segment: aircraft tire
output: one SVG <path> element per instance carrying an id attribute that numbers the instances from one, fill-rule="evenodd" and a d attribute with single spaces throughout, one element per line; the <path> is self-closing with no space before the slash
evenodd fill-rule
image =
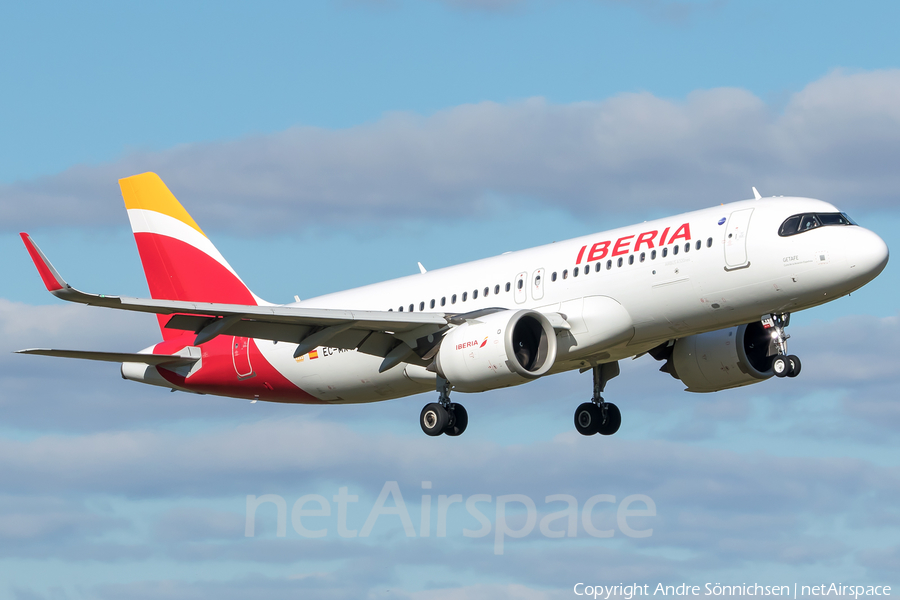
<path id="1" fill-rule="evenodd" d="M 424 433 L 430 436 L 438 436 L 442 434 L 446 428 L 449 422 L 449 415 L 446 409 L 439 403 L 428 403 L 422 410 L 420 414 L 420 425 Z"/>
<path id="2" fill-rule="evenodd" d="M 790 369 L 787 375 L 789 377 L 795 377 L 800 374 L 801 368 L 801 362 L 799 358 L 795 355 L 790 355 L 786 358 L 788 358 L 790 365 Z"/>
<path id="3" fill-rule="evenodd" d="M 772 368 L 776 377 L 784 378 L 789 375 L 791 368 L 791 363 L 787 356 L 783 355 L 777 355 L 773 361 Z"/>
<path id="4" fill-rule="evenodd" d="M 451 417 L 450 422 L 443 432 L 449 436 L 460 436 L 466 429 L 468 421 L 467 411 L 461 404 L 451 403 L 448 407 Z"/>
<path id="5" fill-rule="evenodd" d="M 609 403 L 605 403 L 607 411 L 607 419 L 605 423 L 601 423 L 598 425 L 597 432 L 602 435 L 612 435 L 618 431 L 621 425 L 621 414 L 619 409 L 615 404 Z"/>
<path id="6" fill-rule="evenodd" d="M 601 420 L 601 416 L 599 408 L 592 402 L 580 404 L 575 412 L 574 422 L 576 430 L 581 434 L 587 436 L 596 434 Z"/>

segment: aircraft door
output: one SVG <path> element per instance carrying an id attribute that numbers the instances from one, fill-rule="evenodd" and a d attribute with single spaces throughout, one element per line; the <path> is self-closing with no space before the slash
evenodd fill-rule
<path id="1" fill-rule="evenodd" d="M 544 268 L 540 268 L 535 270 L 532 277 L 532 300 L 542 300 L 544 293 Z"/>
<path id="2" fill-rule="evenodd" d="M 254 375 L 250 361 L 249 349 L 250 339 L 245 337 L 240 337 L 234 336 L 232 343 L 232 355 L 234 368 L 239 380 L 250 378 Z"/>
<path id="3" fill-rule="evenodd" d="M 516 277 L 514 285 L 514 294 L 515 302 L 520 304 L 525 302 L 527 299 L 527 286 L 526 282 L 527 278 L 527 272 L 520 272 Z"/>
<path id="4" fill-rule="evenodd" d="M 725 269 L 731 271 L 749 266 L 747 251 L 747 233 L 751 216 L 754 209 L 750 208 L 732 212 L 726 224 L 725 241 Z"/>

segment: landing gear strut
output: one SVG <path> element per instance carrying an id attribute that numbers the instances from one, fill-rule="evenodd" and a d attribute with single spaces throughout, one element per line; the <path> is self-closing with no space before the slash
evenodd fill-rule
<path id="1" fill-rule="evenodd" d="M 423 432 L 430 436 L 438 436 L 443 433 L 449 436 L 459 436 L 466 430 L 468 419 L 466 409 L 460 404 L 450 402 L 450 385 L 448 381 L 438 375 L 437 382 L 437 390 L 439 394 L 439 402 L 426 404 L 420 415 L 420 424 Z"/>
<path id="2" fill-rule="evenodd" d="M 602 435 L 611 435 L 617 432 L 621 424 L 621 413 L 616 405 L 605 401 L 601 395 L 605 388 L 606 383 L 611 379 L 619 375 L 619 367 L 617 361 L 600 365 L 594 365 L 592 369 L 593 373 L 594 390 L 591 402 L 583 403 L 576 409 L 574 421 L 576 430 L 581 434 L 587 436 L 598 433 Z"/>
<path id="3" fill-rule="evenodd" d="M 790 323 L 790 313 L 762 315 L 761 321 L 765 329 L 771 332 L 771 339 L 769 347 L 769 356 L 774 356 L 772 368 L 776 377 L 795 377 L 800 374 L 801 366 L 800 359 L 795 355 L 788 355 L 787 350 L 787 340 L 791 336 L 783 331 Z"/>

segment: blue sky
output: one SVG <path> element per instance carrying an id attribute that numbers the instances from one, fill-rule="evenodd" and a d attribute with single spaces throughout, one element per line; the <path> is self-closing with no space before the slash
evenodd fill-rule
<path id="1" fill-rule="evenodd" d="M 146 287 L 115 180 L 150 169 L 160 174 L 255 292 L 272 301 L 288 301 L 416 272 L 416 260 L 433 268 L 749 196 L 753 184 L 765 194 L 801 194 L 834 202 L 897 248 L 900 139 L 900 51 L 894 31 L 900 9 L 895 3 L 683 1 L 350 0 L 312 3 L 176 3 L 6 6 L 0 13 L 0 275 L 0 598 L 290 597 L 357 598 L 571 598 L 574 583 L 844 583 L 900 586 L 900 488 L 897 269 L 893 262 L 876 281 L 848 298 L 793 316 L 791 350 L 804 358 L 802 376 L 711 395 L 689 395 L 648 356 L 628 362 L 607 390 L 625 414 L 622 430 L 611 439 L 581 438 L 572 430 L 572 410 L 590 395 L 590 376 L 569 373 L 521 387 L 461 398 L 470 413 L 470 428 L 461 439 L 429 439 L 418 430 L 417 415 L 428 396 L 350 407 L 286 406 L 175 394 L 121 380 L 116 366 L 10 355 L 17 348 L 40 346 L 136 351 L 159 339 L 154 319 L 62 304 L 46 294 L 16 234 L 27 229 L 71 282 L 89 291 L 145 295 Z M 547 538 L 538 529 L 496 551 L 496 497 L 517 494 L 533 499 L 540 519 L 564 506 L 545 504 L 548 495 L 571 495 L 581 508 L 593 495 L 648 496 L 657 514 L 627 521 L 654 534 L 644 539 L 624 535 L 612 503 L 597 504 L 593 526 L 616 531 L 612 538 L 593 538 L 579 520 L 575 537 Z M 360 530 L 385 483 L 396 480 L 418 535 L 408 538 L 398 516 L 383 516 L 367 539 L 338 536 L 336 516 L 308 518 L 330 533 L 321 539 L 276 535 L 274 509 L 260 508 L 256 536 L 244 537 L 247 495 L 279 494 L 289 507 L 304 494 L 332 498 L 342 486 L 360 499 L 348 512 L 348 526 Z M 448 508 L 446 537 L 436 536 L 438 496 L 490 494 L 491 536 L 465 537 L 478 523 L 461 503 Z M 423 493 L 432 496 L 431 536 L 419 536 Z M 518 528 L 526 515 L 511 512 L 506 519 Z"/>

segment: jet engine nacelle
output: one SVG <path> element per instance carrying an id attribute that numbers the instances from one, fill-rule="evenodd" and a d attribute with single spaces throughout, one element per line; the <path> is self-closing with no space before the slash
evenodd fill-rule
<path id="1" fill-rule="evenodd" d="M 773 356 L 767 356 L 771 337 L 759 321 L 736 327 L 689 336 L 676 341 L 667 365 L 663 368 L 687 385 L 686 391 L 697 392 L 712 392 L 751 384 L 770 378 L 774 373 L 772 369 Z"/>
<path id="2" fill-rule="evenodd" d="M 534 310 L 504 310 L 473 319 L 449 331 L 445 336 L 436 357 L 437 372 L 450 383 L 456 391 L 477 392 L 521 384 L 545 375 L 552 367 L 557 355 L 557 343 L 555 331 L 546 316 Z"/>

